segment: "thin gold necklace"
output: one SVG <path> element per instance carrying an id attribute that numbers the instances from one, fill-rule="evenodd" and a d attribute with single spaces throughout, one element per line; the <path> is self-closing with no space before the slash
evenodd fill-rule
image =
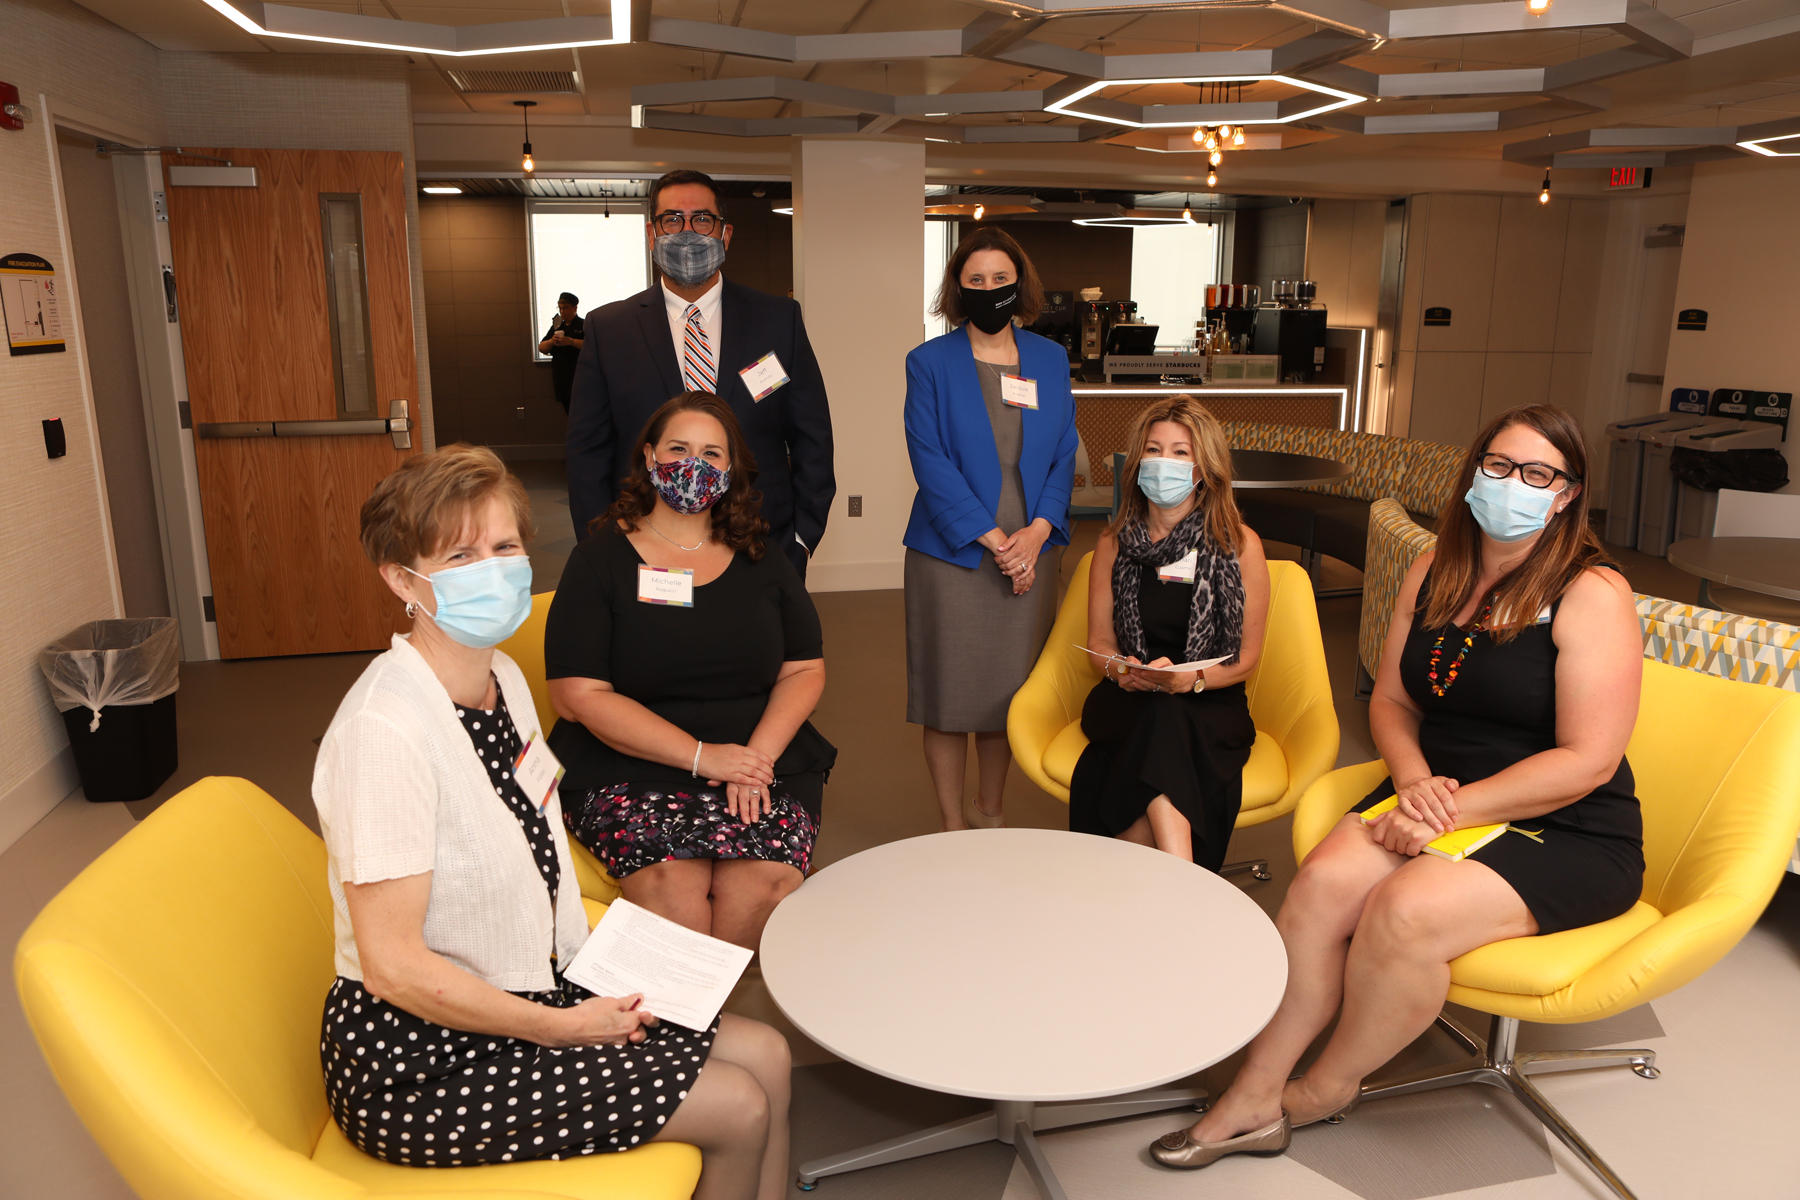
<path id="1" fill-rule="evenodd" d="M 703 538 L 702 542 L 692 546 L 684 546 L 658 529 L 653 523 L 646 519 L 645 525 L 663 539 L 681 550 L 689 552 L 697 551 L 705 546 L 710 538 Z"/>

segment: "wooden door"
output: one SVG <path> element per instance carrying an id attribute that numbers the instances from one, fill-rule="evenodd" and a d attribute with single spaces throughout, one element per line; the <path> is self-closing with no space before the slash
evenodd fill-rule
<path id="1" fill-rule="evenodd" d="M 374 485 L 415 451 L 383 432 L 330 436 L 288 436 L 281 423 L 389 417 L 391 401 L 406 400 L 409 415 L 417 417 L 417 367 L 414 348 L 403 162 L 398 152 L 210 149 L 198 152 L 256 168 L 255 186 L 170 186 L 166 193 L 200 492 L 220 649 L 225 659 L 383 649 L 400 618 L 399 606 L 359 548 L 359 511 Z M 281 436 L 223 436 L 219 426 L 274 427 Z M 351 321 L 339 303 L 361 274 L 363 298 L 349 295 L 349 308 L 361 306 L 367 318 Z M 361 365 L 346 372 L 341 343 L 350 325 L 360 329 L 350 341 Z M 361 230 L 346 234 L 342 214 L 359 206 Z M 195 164 L 190 156 L 164 166 Z"/>

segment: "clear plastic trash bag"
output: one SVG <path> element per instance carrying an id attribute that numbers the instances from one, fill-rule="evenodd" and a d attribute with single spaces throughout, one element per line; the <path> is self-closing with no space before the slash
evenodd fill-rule
<path id="1" fill-rule="evenodd" d="M 179 649 L 178 628 L 175 618 L 159 618 L 100 620 L 83 625 L 40 651 L 39 664 L 48 682 L 54 704 L 61 713 L 82 706 L 94 711 L 89 731 L 97 731 L 105 706 L 149 704 L 178 690 Z"/>

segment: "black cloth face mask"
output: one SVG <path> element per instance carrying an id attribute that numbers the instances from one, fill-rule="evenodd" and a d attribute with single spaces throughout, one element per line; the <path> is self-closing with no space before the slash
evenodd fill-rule
<path id="1" fill-rule="evenodd" d="M 1019 296 L 1019 284 L 1015 282 L 992 289 L 959 288 L 961 306 L 970 323 L 985 334 L 995 335 L 1011 321 Z"/>

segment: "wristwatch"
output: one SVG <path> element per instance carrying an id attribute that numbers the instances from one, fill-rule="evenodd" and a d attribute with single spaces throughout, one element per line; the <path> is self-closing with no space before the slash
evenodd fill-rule
<path id="1" fill-rule="evenodd" d="M 1196 694 L 1202 693 L 1206 688 L 1206 683 L 1203 670 L 1196 672 L 1196 680 L 1193 686 L 1192 691 Z"/>

